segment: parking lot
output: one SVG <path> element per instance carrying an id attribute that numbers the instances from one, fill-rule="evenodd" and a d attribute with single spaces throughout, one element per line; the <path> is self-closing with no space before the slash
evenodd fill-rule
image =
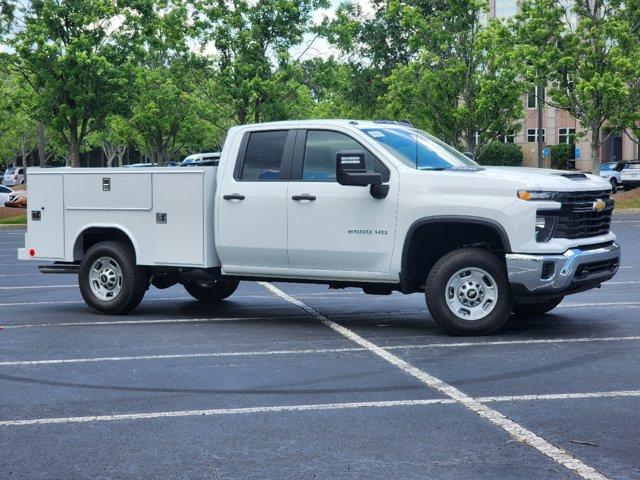
<path id="1" fill-rule="evenodd" d="M 23 230 L 0 228 L 0 479 L 248 478 L 399 478 L 640 478 L 640 248 L 640 215 L 618 215 L 613 226 L 623 248 L 623 266 L 615 278 L 600 289 L 569 297 L 550 315 L 515 321 L 495 336 L 457 338 L 444 335 L 427 314 L 423 295 L 368 296 L 356 289 L 332 290 L 316 285 L 244 283 L 232 298 L 212 307 L 197 303 L 179 286 L 164 290 L 151 289 L 139 309 L 124 318 L 93 315 L 82 302 L 74 275 L 39 275 L 35 264 L 16 261 L 16 249 L 22 245 Z"/>

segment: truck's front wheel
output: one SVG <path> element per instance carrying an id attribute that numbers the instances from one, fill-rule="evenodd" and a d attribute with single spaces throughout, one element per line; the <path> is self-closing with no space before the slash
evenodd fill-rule
<path id="1" fill-rule="evenodd" d="M 238 287 L 240 281 L 227 279 L 219 279 L 209 282 L 205 282 L 185 281 L 183 284 L 188 293 L 193 297 L 198 300 L 209 303 L 220 301 L 232 295 Z"/>
<path id="2" fill-rule="evenodd" d="M 108 314 L 124 314 L 134 309 L 140 304 L 148 286 L 148 279 L 143 268 L 136 265 L 135 256 L 130 246 L 120 241 L 103 241 L 92 246 L 86 253 L 80 265 L 79 272 L 79 285 L 82 296 L 86 304 L 98 312 Z"/>
<path id="3" fill-rule="evenodd" d="M 428 276 L 425 289 L 427 306 L 434 320 L 446 331 L 456 335 L 477 335 L 488 334 L 500 328 L 508 319 L 512 309 L 512 297 L 504 263 L 495 254 L 479 248 L 462 248 L 445 254 L 432 268 Z"/>

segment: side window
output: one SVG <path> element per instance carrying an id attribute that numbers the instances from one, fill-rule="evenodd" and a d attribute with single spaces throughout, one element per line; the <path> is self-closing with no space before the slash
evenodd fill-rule
<path id="1" fill-rule="evenodd" d="M 278 180 L 280 177 L 280 171 L 288 133 L 287 129 L 286 130 L 274 131 L 254 132 L 250 134 L 247 145 L 240 179 L 247 181 L 261 181 Z"/>
<path id="2" fill-rule="evenodd" d="M 386 182 L 389 178 L 389 170 L 382 164 L 359 143 L 351 137 L 341 133 L 324 130 L 308 130 L 304 152 L 302 175 L 302 181 L 336 182 L 336 154 L 343 150 L 364 150 L 368 173 L 381 173 Z"/>
<path id="3" fill-rule="evenodd" d="M 10 189 L 4 186 L 0 186 L 0 193 L 9 193 L 10 191 Z"/>

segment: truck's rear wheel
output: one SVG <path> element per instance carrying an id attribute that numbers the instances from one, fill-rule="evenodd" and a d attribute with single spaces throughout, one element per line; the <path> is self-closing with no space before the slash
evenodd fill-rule
<path id="1" fill-rule="evenodd" d="M 542 315 L 550 311 L 559 305 L 562 301 L 564 297 L 556 298 L 540 302 L 533 303 L 529 303 L 515 304 L 513 309 L 513 313 L 517 316 L 531 316 Z"/>
<path id="2" fill-rule="evenodd" d="M 104 241 L 94 245 L 86 252 L 79 269 L 79 284 L 82 297 L 87 305 L 100 313 L 109 314 L 124 314 L 134 309 L 140 304 L 148 286 L 148 279 L 143 268 L 136 265 L 135 256 L 129 245 L 119 241 Z"/>
<path id="3" fill-rule="evenodd" d="M 427 278 L 425 293 L 427 306 L 436 323 L 449 333 L 456 335 L 481 335 L 491 333 L 503 326 L 508 319 L 512 309 L 512 297 L 504 263 L 495 254 L 479 248 L 462 248 L 445 254 L 432 268 Z"/>
<path id="4" fill-rule="evenodd" d="M 238 287 L 240 281 L 225 279 L 220 279 L 209 282 L 186 281 L 183 284 L 188 293 L 193 297 L 198 300 L 209 303 L 220 301 L 232 295 Z"/>

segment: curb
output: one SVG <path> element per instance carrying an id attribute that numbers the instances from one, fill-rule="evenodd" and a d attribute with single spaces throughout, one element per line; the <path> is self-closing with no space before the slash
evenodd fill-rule
<path id="1" fill-rule="evenodd" d="M 0 229 L 9 228 L 16 228 L 22 229 L 22 227 L 26 227 L 28 225 L 25 223 L 23 224 L 0 224 Z"/>
<path id="2" fill-rule="evenodd" d="M 622 209 L 614 209 L 613 213 L 614 215 L 619 214 L 625 215 L 628 214 L 636 214 L 640 213 L 640 208 L 626 208 Z"/>

